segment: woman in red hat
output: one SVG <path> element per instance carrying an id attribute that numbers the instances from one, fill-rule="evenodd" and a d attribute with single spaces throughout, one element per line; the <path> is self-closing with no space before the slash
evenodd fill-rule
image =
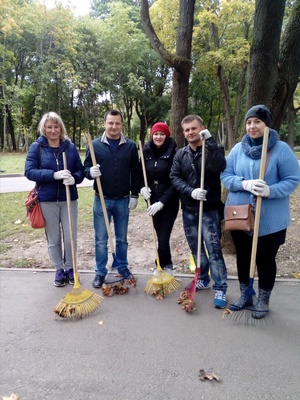
<path id="1" fill-rule="evenodd" d="M 152 216 L 155 230 L 157 235 L 158 243 L 158 253 L 160 265 L 163 269 L 172 274 L 173 266 L 170 247 L 170 238 L 172 229 L 179 210 L 179 196 L 172 186 L 169 176 L 176 149 L 176 142 L 171 136 L 169 126 L 165 123 L 159 122 L 154 124 L 151 130 L 151 138 L 144 146 L 143 151 L 148 183 L 148 188 L 143 185 L 140 191 L 145 200 L 150 200 L 150 205 L 147 210 L 148 215 Z"/>

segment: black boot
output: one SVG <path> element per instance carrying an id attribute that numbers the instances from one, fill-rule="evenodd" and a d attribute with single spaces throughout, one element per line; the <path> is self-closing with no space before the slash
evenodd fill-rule
<path id="1" fill-rule="evenodd" d="M 132 279 L 132 275 L 128 268 L 127 267 L 123 268 L 120 272 L 118 269 L 119 274 L 125 279 Z"/>
<path id="2" fill-rule="evenodd" d="M 233 303 L 229 305 L 229 310 L 234 311 L 239 311 L 245 308 L 253 305 L 253 297 L 247 293 L 247 291 L 249 287 L 247 284 L 241 283 L 240 282 L 240 287 L 241 295 L 239 299 L 238 299 Z"/>
<path id="3" fill-rule="evenodd" d="M 96 275 L 93 282 L 93 287 L 96 288 L 101 288 L 105 280 L 105 276 Z"/>
<path id="4" fill-rule="evenodd" d="M 257 303 L 255 307 L 255 311 L 253 312 L 252 313 L 252 317 L 256 319 L 261 319 L 265 317 L 269 311 L 269 301 L 271 293 L 271 291 L 269 291 L 259 288 L 259 294 Z"/>

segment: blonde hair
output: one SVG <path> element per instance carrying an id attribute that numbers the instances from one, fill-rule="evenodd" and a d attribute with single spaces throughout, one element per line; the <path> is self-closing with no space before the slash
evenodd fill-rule
<path id="1" fill-rule="evenodd" d="M 38 131 L 41 135 L 45 136 L 45 126 L 47 122 L 47 121 L 51 120 L 56 124 L 58 124 L 61 128 L 61 132 L 60 139 L 63 140 L 67 139 L 67 136 L 66 129 L 61 117 L 56 113 L 54 112 L 49 112 L 45 114 L 44 114 L 39 123 L 38 127 Z"/>

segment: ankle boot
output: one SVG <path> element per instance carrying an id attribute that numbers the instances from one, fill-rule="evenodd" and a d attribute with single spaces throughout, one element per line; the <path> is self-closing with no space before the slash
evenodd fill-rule
<path id="1" fill-rule="evenodd" d="M 259 288 L 259 294 L 257 303 L 255 306 L 255 311 L 252 313 L 252 317 L 256 319 L 261 319 L 265 317 L 269 311 L 269 301 L 271 293 L 271 291 L 269 291 Z"/>
<path id="2" fill-rule="evenodd" d="M 241 283 L 240 286 L 241 295 L 239 299 L 237 299 L 234 303 L 230 304 L 229 309 L 230 310 L 235 311 L 239 311 L 246 307 L 251 306 L 252 306 L 253 302 L 253 298 L 252 295 L 247 294 L 247 290 L 249 287 L 247 284 Z"/>

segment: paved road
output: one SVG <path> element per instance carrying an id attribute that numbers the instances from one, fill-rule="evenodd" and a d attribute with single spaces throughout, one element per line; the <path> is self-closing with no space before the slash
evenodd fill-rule
<path id="1" fill-rule="evenodd" d="M 15 393 L 19 395 L 21 400 L 140 400 L 243 400 L 300 400 L 300 352 L 299 283 L 277 282 L 271 298 L 273 325 L 267 327 L 262 321 L 259 325 L 247 324 L 245 318 L 236 323 L 230 319 L 222 319 L 223 311 L 213 309 L 213 289 L 196 293 L 196 312 L 187 315 L 176 302 L 179 293 L 188 281 L 182 277 L 181 288 L 161 302 L 143 292 L 149 276 L 139 275 L 138 288 L 123 296 L 105 297 L 102 306 L 91 315 L 81 320 L 68 321 L 54 316 L 53 308 L 72 287 L 54 288 L 53 283 L 54 271 L 10 270 L 1 270 L 0 275 L 0 353 L 0 398 Z M 200 381 L 198 377 L 200 369 L 210 370 L 221 376 L 221 381 Z M 233 301 L 238 294 L 238 281 L 229 280 L 228 301 Z M 91 286 L 93 273 L 81 272 L 81 286 L 93 290 Z"/>
<path id="2" fill-rule="evenodd" d="M 32 189 L 34 185 L 34 181 L 29 181 L 27 178 L 22 175 L 0 175 L 0 193 L 5 193 L 24 192 L 28 192 Z M 82 183 L 76 186 L 79 187 L 91 186 L 93 185 L 93 181 L 92 180 L 84 179 Z"/>

